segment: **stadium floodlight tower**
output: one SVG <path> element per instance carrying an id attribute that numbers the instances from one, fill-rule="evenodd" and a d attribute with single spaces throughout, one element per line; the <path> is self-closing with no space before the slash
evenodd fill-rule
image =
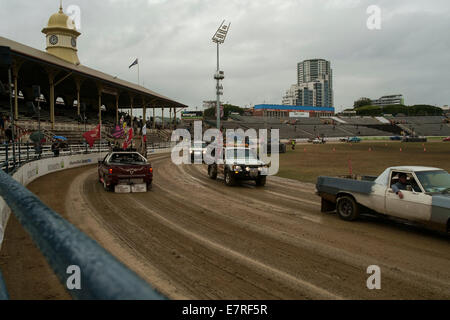
<path id="1" fill-rule="evenodd" d="M 213 78 L 217 81 L 216 89 L 217 97 L 217 106 L 216 110 L 217 116 L 217 129 L 220 130 L 221 107 L 220 104 L 220 96 L 223 95 L 223 86 L 219 82 L 224 79 L 224 72 L 220 71 L 219 62 L 219 45 L 224 43 L 227 35 L 230 28 L 231 24 L 226 25 L 224 20 L 217 31 L 212 39 L 213 42 L 217 44 L 217 70 Z"/>

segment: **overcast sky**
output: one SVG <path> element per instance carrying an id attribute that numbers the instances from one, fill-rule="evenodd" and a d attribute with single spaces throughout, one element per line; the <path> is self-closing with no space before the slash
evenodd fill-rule
<path id="1" fill-rule="evenodd" d="M 407 104 L 430 104 L 440 106 L 450 104 L 450 2 L 446 0 L 206 0 L 64 0 L 62 6 L 77 5 L 81 8 L 81 35 L 78 42 L 80 60 L 82 64 L 137 83 L 137 69 L 127 69 L 137 56 L 140 60 L 141 81 L 148 88 L 195 108 L 202 106 L 202 101 L 215 99 L 215 83 L 212 78 L 216 67 L 216 48 L 211 39 L 223 18 L 233 23 L 225 44 L 221 46 L 221 69 L 225 71 L 223 101 L 242 106 L 264 103 L 281 104 L 282 95 L 297 79 L 296 64 L 302 60 L 314 58 L 331 60 L 334 76 L 335 106 L 339 109 L 353 105 L 354 100 L 362 96 L 377 98 L 383 95 L 403 93 Z M 45 40 L 41 30 L 47 23 L 49 16 L 58 10 L 59 0 L 0 0 L 0 35 L 44 51 Z M 381 30 L 368 30 L 366 23 L 369 16 L 366 12 L 369 5 L 378 5 L 381 9 Z"/>

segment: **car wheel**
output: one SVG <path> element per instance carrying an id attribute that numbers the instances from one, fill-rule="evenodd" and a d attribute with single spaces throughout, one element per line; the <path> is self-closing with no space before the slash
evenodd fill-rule
<path id="1" fill-rule="evenodd" d="M 267 177 L 265 176 L 261 176 L 257 178 L 256 183 L 257 186 L 265 186 L 266 184 Z"/>
<path id="2" fill-rule="evenodd" d="M 113 189 L 112 186 L 107 186 L 106 181 L 104 181 L 103 184 L 104 190 L 107 192 L 113 191 L 111 190 Z"/>
<path id="3" fill-rule="evenodd" d="M 348 221 L 352 221 L 356 220 L 359 216 L 359 207 L 355 200 L 352 197 L 348 196 L 343 196 L 337 199 L 337 212 L 339 215 L 341 219 Z"/>
<path id="4" fill-rule="evenodd" d="M 212 165 L 208 166 L 208 175 L 211 179 L 216 180 L 217 178 L 217 167 Z"/>
<path id="5" fill-rule="evenodd" d="M 234 186 L 235 184 L 235 178 L 230 171 L 226 171 L 225 176 L 225 184 L 228 186 Z"/>

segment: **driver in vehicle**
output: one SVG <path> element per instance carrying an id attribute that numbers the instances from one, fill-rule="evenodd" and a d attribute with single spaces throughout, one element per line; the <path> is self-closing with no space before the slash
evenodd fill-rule
<path id="1" fill-rule="evenodd" d="M 412 176 L 410 179 L 410 184 L 407 179 L 407 174 L 405 173 L 399 173 L 398 176 L 398 181 L 394 184 L 391 187 L 394 193 L 398 195 L 400 199 L 403 199 L 404 197 L 402 190 L 404 191 L 408 190 L 408 186 L 410 186 L 412 191 L 413 190 L 416 192 L 420 192 L 420 189 L 415 181 L 415 180 Z"/>

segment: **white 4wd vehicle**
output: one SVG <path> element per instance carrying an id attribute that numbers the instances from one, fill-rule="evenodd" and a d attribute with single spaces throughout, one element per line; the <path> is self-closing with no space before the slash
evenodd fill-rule
<path id="1" fill-rule="evenodd" d="M 326 177 L 319 177 L 317 183 L 317 193 L 322 199 L 322 212 L 336 210 L 340 217 L 345 220 L 356 220 L 361 212 L 370 211 L 411 221 L 419 222 L 435 229 L 450 232 L 450 174 L 442 169 L 426 167 L 410 166 L 403 167 L 393 167 L 386 169 L 379 177 L 361 177 L 357 179 Z M 398 182 L 398 177 L 403 174 L 407 174 L 406 182 L 400 196 L 391 187 Z"/>
<path id="2" fill-rule="evenodd" d="M 257 186 L 265 186 L 268 169 L 268 166 L 260 160 L 258 158 L 254 150 L 246 147 L 230 147 L 228 148 L 224 148 L 220 156 L 223 157 L 223 164 L 213 164 L 208 166 L 208 174 L 211 179 L 216 179 L 218 175 L 224 176 L 225 185 L 230 186 L 235 185 L 237 181 L 254 180 Z"/>

